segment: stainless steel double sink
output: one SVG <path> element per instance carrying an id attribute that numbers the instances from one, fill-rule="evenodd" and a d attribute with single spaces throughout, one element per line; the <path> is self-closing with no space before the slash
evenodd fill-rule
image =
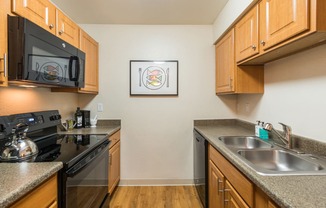
<path id="1" fill-rule="evenodd" d="M 284 149 L 280 147 L 276 147 L 273 143 L 268 141 L 264 141 L 257 137 L 251 136 L 224 136 L 217 139 L 222 142 L 230 150 L 246 164 L 254 170 L 259 174 L 264 175 L 326 175 L 326 158 L 318 157 L 314 155 L 308 154 L 299 154 L 295 153 L 290 150 Z"/>

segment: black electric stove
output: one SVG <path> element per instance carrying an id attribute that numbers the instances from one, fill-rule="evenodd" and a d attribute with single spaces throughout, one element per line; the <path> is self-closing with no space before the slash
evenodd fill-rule
<path id="1" fill-rule="evenodd" d="M 98 135 L 88 134 L 84 135 L 76 134 L 68 134 L 60 135 L 62 134 L 57 134 L 41 140 L 35 142 L 38 147 L 39 151 L 38 155 L 34 162 L 42 162 L 57 161 L 61 161 L 66 167 L 64 168 L 69 168 L 78 161 L 99 145 L 108 140 L 107 139 L 106 135 Z"/>
<path id="2" fill-rule="evenodd" d="M 108 203 L 107 189 L 108 191 L 108 164 L 109 158 L 108 149 L 109 143 L 107 135 L 85 134 L 58 134 L 57 129 L 57 125 L 61 125 L 61 116 L 57 110 L 48 111 L 35 112 L 3 116 L 0 117 L 0 148 L 5 148 L 5 144 L 9 141 L 12 129 L 19 123 L 29 124 L 29 129 L 26 136 L 36 143 L 39 151 L 37 156 L 34 160 L 28 162 L 47 162 L 58 161 L 63 163 L 63 169 L 58 173 L 59 207 L 97 207 L 106 206 Z M 87 194 L 87 198 L 86 203 L 84 194 Z"/>

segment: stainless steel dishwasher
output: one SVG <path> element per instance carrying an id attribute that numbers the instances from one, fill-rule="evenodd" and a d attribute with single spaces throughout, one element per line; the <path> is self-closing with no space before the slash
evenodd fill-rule
<path id="1" fill-rule="evenodd" d="M 202 203 L 204 207 L 208 207 L 208 143 L 195 129 L 194 132 L 194 143 L 193 147 L 194 153 L 194 182 L 197 192 Z"/>

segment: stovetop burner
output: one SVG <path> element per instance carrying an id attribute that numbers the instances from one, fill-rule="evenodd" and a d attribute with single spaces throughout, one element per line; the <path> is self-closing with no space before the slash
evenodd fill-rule
<path id="1" fill-rule="evenodd" d="M 39 153 L 35 160 L 35 162 L 55 161 L 59 161 L 63 162 L 66 166 L 68 168 L 77 161 L 84 156 L 89 152 L 100 144 L 107 140 L 106 135 L 92 135 L 68 134 L 62 135 L 58 134 L 38 141 L 36 143 L 39 149 Z"/>

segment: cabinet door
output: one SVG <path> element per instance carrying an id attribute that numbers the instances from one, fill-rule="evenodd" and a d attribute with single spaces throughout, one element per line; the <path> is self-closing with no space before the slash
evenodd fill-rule
<path id="1" fill-rule="evenodd" d="M 309 29 L 309 0 L 262 0 L 260 3 L 260 31 L 261 45 L 263 50 L 269 49 L 271 47 L 296 35 L 305 31 Z"/>
<path id="2" fill-rule="evenodd" d="M 233 29 L 223 37 L 216 45 L 216 93 L 230 92 L 234 91 L 234 84 L 235 82 L 234 77 L 235 67 L 234 46 L 234 29 Z"/>
<path id="3" fill-rule="evenodd" d="M 12 205 L 11 208 L 32 207 L 49 207 L 53 208 L 57 207 L 57 194 L 58 196 L 57 189 L 57 174 L 55 174 L 55 175 L 33 190 L 25 196 Z"/>
<path id="4" fill-rule="evenodd" d="M 109 149 L 109 188 L 109 192 L 111 195 L 114 189 L 118 184 L 120 179 L 120 140 L 119 142 Z"/>
<path id="5" fill-rule="evenodd" d="M 80 89 L 80 91 L 85 92 L 94 93 L 98 93 L 98 43 L 85 32 L 81 29 L 80 36 L 80 49 L 86 53 L 85 68 L 85 87 Z"/>
<path id="6" fill-rule="evenodd" d="M 225 208 L 249 208 L 249 207 L 244 201 L 241 197 L 227 180 L 226 179 L 225 186 Z"/>
<path id="7" fill-rule="evenodd" d="M 236 57 L 236 61 L 238 62 L 250 57 L 259 53 L 259 48 L 258 50 L 259 45 L 258 34 L 258 5 L 257 5 L 237 23 L 235 27 L 235 37 Z"/>
<path id="8" fill-rule="evenodd" d="M 56 16 L 57 28 L 56 35 L 67 42 L 74 46 L 78 48 L 79 46 L 79 28 L 77 24 L 75 23 L 68 17 L 60 11 L 61 10 L 56 9 Z"/>
<path id="9" fill-rule="evenodd" d="M 55 27 L 55 7 L 50 1 L 46 0 L 12 0 L 12 11 L 20 16 L 24 17 L 35 23 L 40 26 L 47 30 L 53 34 L 56 34 Z"/>
<path id="10" fill-rule="evenodd" d="M 224 195 L 223 197 L 224 190 L 224 176 L 210 159 L 209 161 L 209 181 L 209 207 L 212 208 L 223 208 L 224 206 Z"/>
<path id="11" fill-rule="evenodd" d="M 0 51 L 0 86 L 6 86 L 8 85 L 7 72 L 8 74 L 7 63 L 8 59 L 7 54 L 8 54 L 7 49 L 7 14 L 10 14 L 10 0 L 1 0 L 0 3 Z"/>

